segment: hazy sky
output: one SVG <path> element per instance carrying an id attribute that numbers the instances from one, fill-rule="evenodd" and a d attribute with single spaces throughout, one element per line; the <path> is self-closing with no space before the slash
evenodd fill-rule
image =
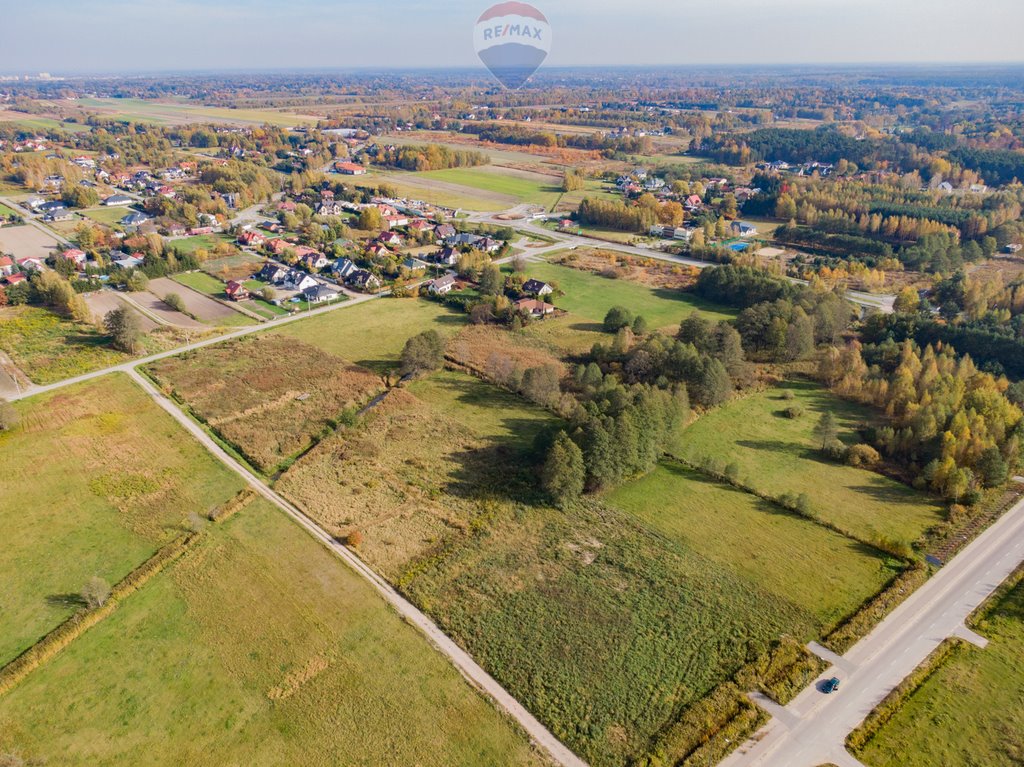
<path id="1" fill-rule="evenodd" d="M 420 0 L 358 3 L 338 0 L 53 0 L 37 3 L 0 0 L 0 72 L 65 71 L 138 71 L 229 68 L 241 69 L 468 66 L 478 64 L 472 46 L 472 28 L 478 15 L 494 1 L 427 2 Z M 553 28 L 553 48 L 546 64 L 555 66 L 867 62 L 1024 62 L 1020 33 L 1024 26 L 1024 0 L 657 0 L 539 0 L 532 3 L 548 16 Z"/>

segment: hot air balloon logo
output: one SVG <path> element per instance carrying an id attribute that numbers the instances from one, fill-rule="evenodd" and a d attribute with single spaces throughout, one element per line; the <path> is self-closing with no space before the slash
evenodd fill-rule
<path id="1" fill-rule="evenodd" d="M 507 88 L 514 89 L 521 87 L 537 70 L 550 52 L 551 28 L 546 18 L 539 10 L 525 3 L 512 1 L 500 3 L 491 7 L 479 17 L 474 30 L 474 47 L 480 59 L 496 78 Z"/>

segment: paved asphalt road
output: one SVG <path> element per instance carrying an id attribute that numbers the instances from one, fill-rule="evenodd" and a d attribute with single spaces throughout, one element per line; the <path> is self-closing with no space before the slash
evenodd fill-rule
<path id="1" fill-rule="evenodd" d="M 1024 559 L 1024 501 L 1020 502 L 939 571 L 864 638 L 822 675 L 822 680 L 835 676 L 842 680 L 839 691 L 825 696 L 814 684 L 785 707 L 765 705 L 774 718 L 754 737 L 721 763 L 722 767 L 816 767 L 829 762 L 845 767 L 859 764 L 844 748 L 845 737 L 861 723 L 880 701 L 949 637 L 959 637 L 984 647 L 986 641 L 966 628 L 964 621 Z"/>
<path id="2" fill-rule="evenodd" d="M 189 418 L 143 376 L 132 368 L 127 373 L 167 412 L 174 418 L 216 458 L 246 481 L 254 490 L 283 511 L 372 585 L 375 590 L 406 620 L 424 633 L 434 646 L 447 657 L 473 686 L 485 693 L 523 728 L 533 740 L 563 767 L 587 767 L 586 763 L 569 750 L 522 705 L 450 638 L 429 618 L 403 597 L 346 547 L 341 544 L 299 510 L 268 487 L 230 456 L 198 425 Z"/>
<path id="3" fill-rule="evenodd" d="M 669 254 L 652 248 L 646 248 L 611 242 L 553 231 L 537 224 L 528 218 L 515 220 L 505 220 L 497 217 L 521 212 L 514 209 L 505 213 L 474 214 L 469 217 L 470 221 L 508 227 L 524 233 L 538 234 L 557 241 L 555 246 L 539 249 L 529 255 L 539 254 L 568 247 L 597 247 L 607 250 L 614 250 L 636 256 L 696 267 L 701 269 L 718 264 L 686 257 Z M 866 308 L 878 309 L 886 313 L 892 313 L 895 295 L 878 295 L 848 290 L 845 295 L 850 301 Z M 806 284 L 803 280 L 789 278 L 794 282 Z"/>

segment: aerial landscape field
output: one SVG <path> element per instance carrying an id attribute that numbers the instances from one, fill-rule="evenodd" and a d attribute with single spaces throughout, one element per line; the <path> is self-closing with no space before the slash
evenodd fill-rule
<path id="1" fill-rule="evenodd" d="M 938 0 L 924 13 L 906 0 L 824 4 L 637 5 L 500 3 L 489 8 L 289 4 L 119 4 L 98 0 L 87 8 L 13 7 L 3 14 L 0 54 L 0 529 L 0 765 L 279 765 L 425 767 L 1007 767 L 1024 763 L 1024 185 L 1024 67 L 1017 52 L 1024 5 L 1008 0 L 973 6 Z"/>

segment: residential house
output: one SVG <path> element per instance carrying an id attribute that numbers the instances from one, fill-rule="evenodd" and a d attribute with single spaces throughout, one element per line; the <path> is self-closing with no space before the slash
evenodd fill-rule
<path id="1" fill-rule="evenodd" d="M 367 270 L 359 269 L 354 272 L 346 279 L 346 283 L 358 289 L 368 291 L 378 289 L 381 285 L 381 280 Z"/>
<path id="2" fill-rule="evenodd" d="M 371 257 L 378 258 L 386 258 L 393 257 L 395 254 L 384 245 L 378 242 L 375 242 L 367 248 L 367 252 Z"/>
<path id="3" fill-rule="evenodd" d="M 296 203 L 292 201 L 282 201 L 277 204 L 276 209 L 280 211 L 287 212 L 295 212 L 296 208 Z"/>
<path id="4" fill-rule="evenodd" d="M 50 222 L 70 221 L 74 218 L 74 214 L 66 208 L 62 207 L 60 208 L 52 209 L 44 216 L 44 220 Z"/>
<path id="5" fill-rule="evenodd" d="M 476 248 L 487 253 L 494 253 L 500 250 L 504 245 L 503 241 L 488 237 L 484 237 L 477 241 Z"/>
<path id="6" fill-rule="evenodd" d="M 730 224 L 730 229 L 733 235 L 741 237 L 750 237 L 757 234 L 757 230 L 755 226 L 744 222 L 735 221 Z"/>
<path id="7" fill-rule="evenodd" d="M 480 236 L 472 233 L 459 233 L 445 239 L 445 244 L 454 247 L 476 247 L 478 242 L 484 239 Z"/>
<path id="8" fill-rule="evenodd" d="M 332 200 L 328 201 L 324 200 L 317 209 L 317 214 L 321 216 L 337 216 L 341 215 L 342 209 L 338 203 Z"/>
<path id="9" fill-rule="evenodd" d="M 281 285 L 285 290 L 303 291 L 308 288 L 319 284 L 312 276 L 305 272 L 293 269 L 288 271 Z"/>
<path id="10" fill-rule="evenodd" d="M 954 191 L 954 186 L 950 182 L 946 181 L 942 181 L 937 187 L 939 191 L 949 194 Z"/>
<path id="11" fill-rule="evenodd" d="M 181 237 L 186 235 L 188 231 L 188 227 L 183 224 L 177 223 L 171 223 L 165 226 L 165 230 L 168 237 Z"/>
<path id="12" fill-rule="evenodd" d="M 138 268 L 144 263 L 144 258 L 138 253 L 130 255 L 121 251 L 114 251 L 110 253 L 110 261 L 117 266 L 126 270 Z"/>
<path id="13" fill-rule="evenodd" d="M 256 231 L 246 231 L 237 237 L 237 242 L 241 245 L 247 247 L 259 247 L 263 245 L 267 242 L 267 237 L 261 233 Z"/>
<path id="14" fill-rule="evenodd" d="M 448 274 L 438 278 L 428 283 L 428 292 L 433 295 L 444 295 L 451 291 L 456 286 L 457 282 L 455 275 Z"/>
<path id="15" fill-rule="evenodd" d="M 243 284 L 233 280 L 227 283 L 225 289 L 225 293 L 230 300 L 235 301 L 242 301 L 250 298 L 250 292 Z"/>
<path id="16" fill-rule="evenodd" d="M 434 231 L 437 239 L 443 241 L 456 235 L 457 231 L 451 224 L 441 224 L 436 227 Z"/>
<path id="17" fill-rule="evenodd" d="M 343 280 L 345 279 L 358 269 L 354 262 L 347 258 L 339 258 L 333 263 L 331 270 L 338 278 Z"/>
<path id="18" fill-rule="evenodd" d="M 414 219 L 409 224 L 409 229 L 416 232 L 423 232 L 433 229 L 433 225 L 428 221 L 424 219 Z"/>
<path id="19" fill-rule="evenodd" d="M 263 282 L 276 285 L 283 282 L 288 273 L 287 269 L 271 262 L 267 262 L 256 275 L 256 279 Z"/>
<path id="20" fill-rule="evenodd" d="M 303 298 L 310 303 L 319 303 L 328 302 L 335 299 L 339 296 L 339 292 L 323 284 L 319 284 L 303 289 Z"/>
<path id="21" fill-rule="evenodd" d="M 24 282 L 28 279 L 25 274 L 21 273 L 15 273 L 2 278 L 4 282 L 10 286 L 16 285 L 16 284 Z"/>
<path id="22" fill-rule="evenodd" d="M 0 255 L 0 276 L 8 276 L 14 273 L 15 269 L 15 263 L 11 257 L 4 255 Z"/>
<path id="23" fill-rule="evenodd" d="M 378 241 L 383 244 L 394 247 L 400 247 L 403 243 L 403 239 L 398 233 L 389 231 L 388 232 L 384 232 L 378 237 Z"/>
<path id="24" fill-rule="evenodd" d="M 687 209 L 690 210 L 700 209 L 703 205 L 703 199 L 698 195 L 692 194 L 687 197 L 684 204 Z"/>
<path id="25" fill-rule="evenodd" d="M 130 205 L 135 201 L 131 197 L 121 194 L 114 194 L 105 198 L 102 203 L 105 206 L 126 206 Z"/>
<path id="26" fill-rule="evenodd" d="M 523 292 L 529 295 L 539 297 L 552 294 L 553 290 L 547 283 L 534 279 L 528 279 L 523 285 Z"/>
<path id="27" fill-rule="evenodd" d="M 430 256 L 431 261 L 438 264 L 452 266 L 458 262 L 460 253 L 456 248 L 446 246 Z"/>
<path id="28" fill-rule="evenodd" d="M 80 268 L 84 267 L 87 259 L 86 253 L 78 249 L 70 248 L 61 253 L 60 257 L 73 262 Z"/>
<path id="29" fill-rule="evenodd" d="M 151 217 L 146 214 L 139 212 L 133 212 L 122 218 L 120 222 L 123 226 L 130 227 L 137 227 L 149 221 Z"/>
<path id="30" fill-rule="evenodd" d="M 32 256 L 17 259 L 17 265 L 23 273 L 31 273 L 40 272 L 45 269 L 45 264 L 43 260 L 37 257 L 30 257 Z"/>
<path id="31" fill-rule="evenodd" d="M 344 175 L 363 175 L 367 172 L 365 167 L 356 163 L 348 162 L 336 162 L 334 167 L 337 172 Z"/>
<path id="32" fill-rule="evenodd" d="M 556 310 L 554 306 L 542 300 L 527 298 L 518 300 L 513 304 L 516 311 L 526 314 L 533 318 L 542 318 L 553 313 Z"/>
<path id="33" fill-rule="evenodd" d="M 426 262 L 414 257 L 410 257 L 403 260 L 402 266 L 410 271 L 417 271 L 424 270 L 429 266 Z"/>
<path id="34" fill-rule="evenodd" d="M 300 261 L 308 270 L 321 270 L 330 263 L 328 258 L 322 253 L 314 251 L 306 254 L 300 257 Z"/>

